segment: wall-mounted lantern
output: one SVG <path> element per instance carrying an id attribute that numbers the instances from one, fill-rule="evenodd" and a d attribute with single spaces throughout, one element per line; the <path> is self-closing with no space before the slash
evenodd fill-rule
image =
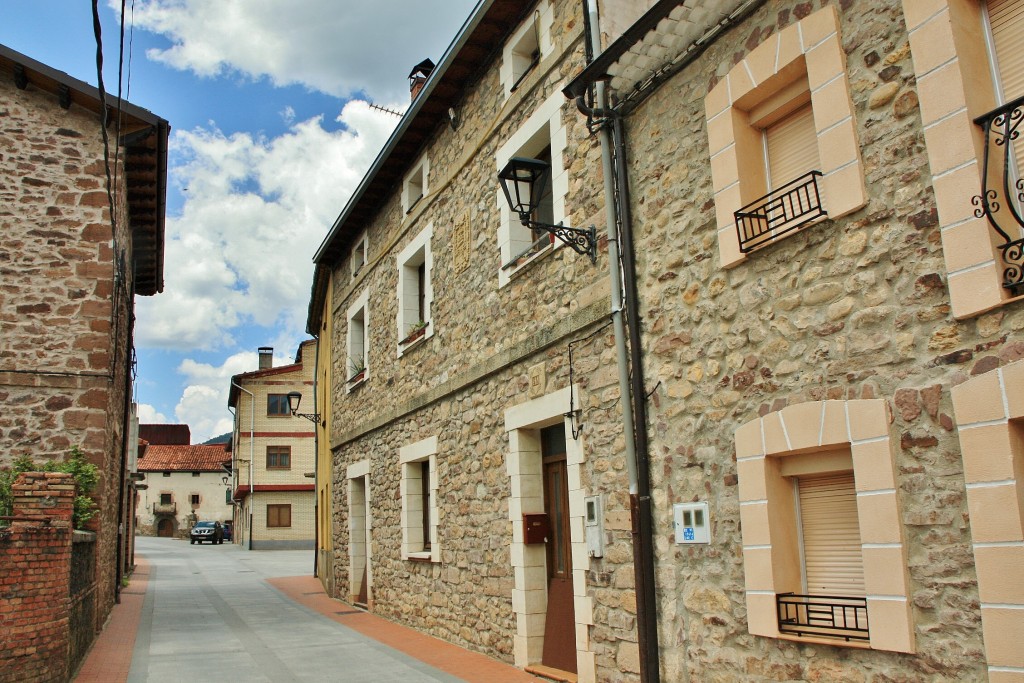
<path id="1" fill-rule="evenodd" d="M 298 412 L 302 396 L 300 392 L 292 391 L 287 394 L 287 397 L 290 413 L 294 416 L 302 417 L 315 423 L 320 426 L 325 426 L 325 422 L 321 421 L 321 415 L 318 413 L 307 414 Z"/>

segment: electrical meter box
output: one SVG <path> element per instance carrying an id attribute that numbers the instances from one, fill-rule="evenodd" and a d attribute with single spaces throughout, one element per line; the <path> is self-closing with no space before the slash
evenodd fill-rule
<path id="1" fill-rule="evenodd" d="M 708 503 L 704 502 L 674 504 L 675 540 L 677 544 L 710 544 L 710 524 Z"/>
<path id="2" fill-rule="evenodd" d="M 590 557 L 603 558 L 604 550 L 603 508 L 601 496 L 596 495 L 585 497 L 585 531 L 588 553 Z"/>

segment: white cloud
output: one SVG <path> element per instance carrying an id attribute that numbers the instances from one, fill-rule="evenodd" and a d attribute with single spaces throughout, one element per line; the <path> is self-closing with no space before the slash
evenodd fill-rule
<path id="1" fill-rule="evenodd" d="M 394 117 L 371 110 L 365 102 L 350 101 L 337 118 L 344 130 L 327 131 L 320 116 L 293 124 L 284 135 L 271 139 L 242 132 L 227 136 L 218 130 L 197 129 L 175 132 L 172 141 L 175 163 L 170 174 L 187 196 L 181 215 L 167 218 L 164 292 L 156 297 L 139 299 L 137 341 L 141 346 L 182 350 L 221 348 L 233 344 L 232 330 L 242 325 L 283 326 L 291 342 L 297 342 L 304 327 L 312 277 L 312 256 L 332 223 L 397 123 Z"/>
<path id="2" fill-rule="evenodd" d="M 476 4 L 476 0 L 384 0 L 376 2 L 338 2 L 334 0 L 263 0 L 257 3 L 250 0 L 142 0 L 134 4 L 134 26 L 166 36 L 172 44 L 166 49 L 149 49 L 147 57 L 206 77 L 236 72 L 252 78 L 268 77 L 275 85 L 299 84 L 345 98 L 363 91 L 382 103 L 408 101 L 407 75 L 416 64 L 428 57 L 437 63 Z"/>
<path id="3" fill-rule="evenodd" d="M 137 414 L 140 424 L 169 424 L 170 420 L 163 414 L 158 412 L 156 408 L 148 404 L 138 404 L 137 410 Z"/>

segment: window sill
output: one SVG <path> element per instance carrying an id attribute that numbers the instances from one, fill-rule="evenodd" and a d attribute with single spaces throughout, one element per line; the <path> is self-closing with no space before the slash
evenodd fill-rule
<path id="1" fill-rule="evenodd" d="M 424 552 L 409 553 L 406 559 L 411 562 L 432 563 L 433 561 L 432 554 L 429 550 Z"/>
<path id="2" fill-rule="evenodd" d="M 428 324 L 428 328 L 425 328 L 424 333 L 410 340 L 408 337 L 404 340 L 400 341 L 398 347 L 398 354 L 400 358 L 410 351 L 423 345 L 425 341 L 433 336 Z"/>
<path id="3" fill-rule="evenodd" d="M 868 642 L 860 641 L 847 641 L 841 638 L 834 638 L 807 636 L 798 636 L 790 634 L 779 634 L 776 639 L 799 643 L 828 645 L 833 646 L 865 650 L 869 650 L 873 649 Z"/>
<path id="4" fill-rule="evenodd" d="M 551 243 L 532 253 L 520 257 L 508 268 L 507 275 L 509 280 L 515 279 L 520 273 L 526 270 L 533 264 L 544 259 L 555 251 L 556 247 L 556 243 Z"/>
<path id="5" fill-rule="evenodd" d="M 365 384 L 367 380 L 367 376 L 365 372 L 352 378 L 347 381 L 347 391 L 351 392 L 361 387 Z"/>

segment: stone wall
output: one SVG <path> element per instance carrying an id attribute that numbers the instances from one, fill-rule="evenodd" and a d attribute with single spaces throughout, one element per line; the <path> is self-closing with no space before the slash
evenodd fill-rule
<path id="1" fill-rule="evenodd" d="M 649 403 L 663 674 L 665 680 L 741 680 L 981 680 L 985 677 L 979 606 L 961 456 L 950 397 L 950 387 L 1022 357 L 1024 313 L 1018 304 L 965 321 L 952 318 L 907 34 L 900 4 L 866 0 L 838 3 L 841 32 L 869 196 L 867 206 L 844 218 L 815 225 L 750 255 L 745 263 L 726 271 L 719 266 L 704 97 L 727 72 L 764 39 L 830 2 L 796 3 L 775 0 L 717 38 L 705 53 L 666 83 L 626 120 L 634 226 L 638 245 L 646 382 L 655 389 Z M 787 406 L 820 399 L 885 398 L 894 417 L 889 436 L 897 441 L 897 490 L 908 557 L 916 653 L 909 655 L 754 637 L 747 631 L 734 432 L 741 424 Z M 707 547 L 674 544 L 671 504 L 697 500 L 710 502 L 713 540 Z"/>
<path id="2" fill-rule="evenodd" d="M 14 683 L 65 681 L 70 671 L 68 658 L 70 597 L 69 593 L 72 535 L 71 523 L 75 486 L 73 477 L 67 473 L 26 473 L 19 475 L 13 486 L 13 519 L 9 528 L 0 528 L 0 629 L 4 635 L 0 645 L 0 681 Z M 91 622 L 86 628 L 89 635 L 95 632 Z"/>
<path id="3" fill-rule="evenodd" d="M 7 408 L 0 419 L 0 463 L 24 453 L 36 459 L 59 458 L 76 445 L 100 468 L 101 478 L 94 496 L 99 510 L 90 527 L 97 531 L 97 567 L 100 577 L 97 618 L 101 624 L 114 601 L 117 581 L 119 543 L 124 558 L 131 533 L 119 537 L 118 522 L 129 502 L 121 493 L 126 411 L 132 302 L 131 233 L 127 213 L 122 174 L 112 166 L 117 233 L 112 231 L 106 188 L 101 130 L 96 115 L 78 107 L 61 108 L 57 98 L 29 86 L 23 91 L 8 82 L 0 83 L 0 224 L 4 231 L 6 249 L 0 259 L 6 287 L 0 295 L 0 314 L 5 330 L 0 347 L 0 399 Z M 117 156 L 116 139 L 111 141 L 111 155 Z"/>

